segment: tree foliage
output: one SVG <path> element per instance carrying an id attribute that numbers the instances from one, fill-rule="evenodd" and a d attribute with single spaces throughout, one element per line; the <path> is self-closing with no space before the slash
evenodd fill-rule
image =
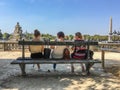
<path id="1" fill-rule="evenodd" d="M 98 34 L 93 35 L 85 34 L 84 36 L 83 34 L 83 39 L 86 40 L 100 41 L 108 41 L 108 35 L 96 35 Z M 13 36 L 13 35 L 6 32 L 5 32 L 3 35 L 1 31 L 0 34 L 0 39 L 4 39 L 7 40 L 12 38 Z M 48 34 L 42 34 L 41 36 L 43 39 L 54 40 L 58 37 L 55 37 L 57 36 L 51 35 L 47 33 Z M 29 40 L 33 39 L 34 35 L 35 34 L 31 33 L 25 32 L 25 34 L 24 32 L 22 36 L 26 39 Z M 114 34 L 112 37 L 112 41 L 120 41 L 120 35 L 118 35 Z M 73 40 L 74 39 L 74 35 L 68 35 L 64 37 L 66 38 L 64 39 L 69 40 Z"/>
<path id="2" fill-rule="evenodd" d="M 3 39 L 4 39 L 8 40 L 10 36 L 10 34 L 5 32 L 3 35 Z"/>
<path id="3" fill-rule="evenodd" d="M 0 39 L 4 38 L 3 37 L 3 35 L 0 28 Z"/>

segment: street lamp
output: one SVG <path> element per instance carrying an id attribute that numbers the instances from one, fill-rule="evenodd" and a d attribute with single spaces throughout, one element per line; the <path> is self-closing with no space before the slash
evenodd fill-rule
<path id="1" fill-rule="evenodd" d="M 114 42 L 115 40 L 115 36 L 117 33 L 115 29 L 113 33 L 112 33 L 114 37 L 113 40 Z"/>
<path id="2" fill-rule="evenodd" d="M 120 31 L 117 32 L 118 37 L 118 41 L 120 41 L 120 37 L 119 39 L 120 35 Z"/>

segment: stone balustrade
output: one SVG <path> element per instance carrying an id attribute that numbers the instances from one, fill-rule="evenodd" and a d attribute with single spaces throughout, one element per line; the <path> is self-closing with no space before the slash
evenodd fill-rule
<path id="1" fill-rule="evenodd" d="M 20 50 L 21 50 L 21 46 L 19 44 L 18 46 L 18 41 L 0 41 L 0 51 L 12 51 L 17 50 L 15 51 Z"/>
<path id="2" fill-rule="evenodd" d="M 18 41 L 0 41 L 0 51 L 20 51 L 22 47 L 21 45 L 18 45 Z M 120 43 L 98 43 L 99 45 L 99 47 L 94 46 L 93 48 L 92 46 L 93 50 L 98 50 L 98 48 L 120 48 Z M 27 49 L 28 47 L 26 44 L 25 48 Z"/>

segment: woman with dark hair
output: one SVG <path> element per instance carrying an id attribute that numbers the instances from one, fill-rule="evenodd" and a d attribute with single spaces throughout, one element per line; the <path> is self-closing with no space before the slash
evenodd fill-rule
<path id="1" fill-rule="evenodd" d="M 44 46 L 42 45 L 31 45 L 29 46 L 29 50 L 31 53 L 31 57 L 32 59 L 36 59 L 43 58 Z M 36 29 L 35 31 L 34 29 L 34 37 L 32 41 L 41 41 L 41 36 L 40 32 Z M 41 65 L 37 64 L 38 70 L 40 70 L 40 66 Z"/>
<path id="2" fill-rule="evenodd" d="M 65 46 L 51 46 L 51 47 L 53 50 L 52 55 L 51 53 L 52 58 L 58 59 L 62 59 L 64 55 L 63 56 L 64 50 L 64 49 L 69 47 Z M 65 36 L 63 32 L 61 31 L 57 33 L 57 39 L 54 41 L 59 42 L 64 42 L 64 38 Z M 56 64 L 54 64 L 53 67 L 54 70 L 56 70 Z"/>

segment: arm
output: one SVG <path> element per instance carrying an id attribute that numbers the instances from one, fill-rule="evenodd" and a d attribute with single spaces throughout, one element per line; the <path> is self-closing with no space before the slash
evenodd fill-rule
<path id="1" fill-rule="evenodd" d="M 41 49 L 43 49 L 40 51 L 44 52 L 44 47 L 43 44 Z"/>
<path id="2" fill-rule="evenodd" d="M 31 53 L 30 45 L 28 48 Z"/>
<path id="3" fill-rule="evenodd" d="M 56 47 L 54 46 L 50 46 L 51 49 L 54 49 Z"/>

